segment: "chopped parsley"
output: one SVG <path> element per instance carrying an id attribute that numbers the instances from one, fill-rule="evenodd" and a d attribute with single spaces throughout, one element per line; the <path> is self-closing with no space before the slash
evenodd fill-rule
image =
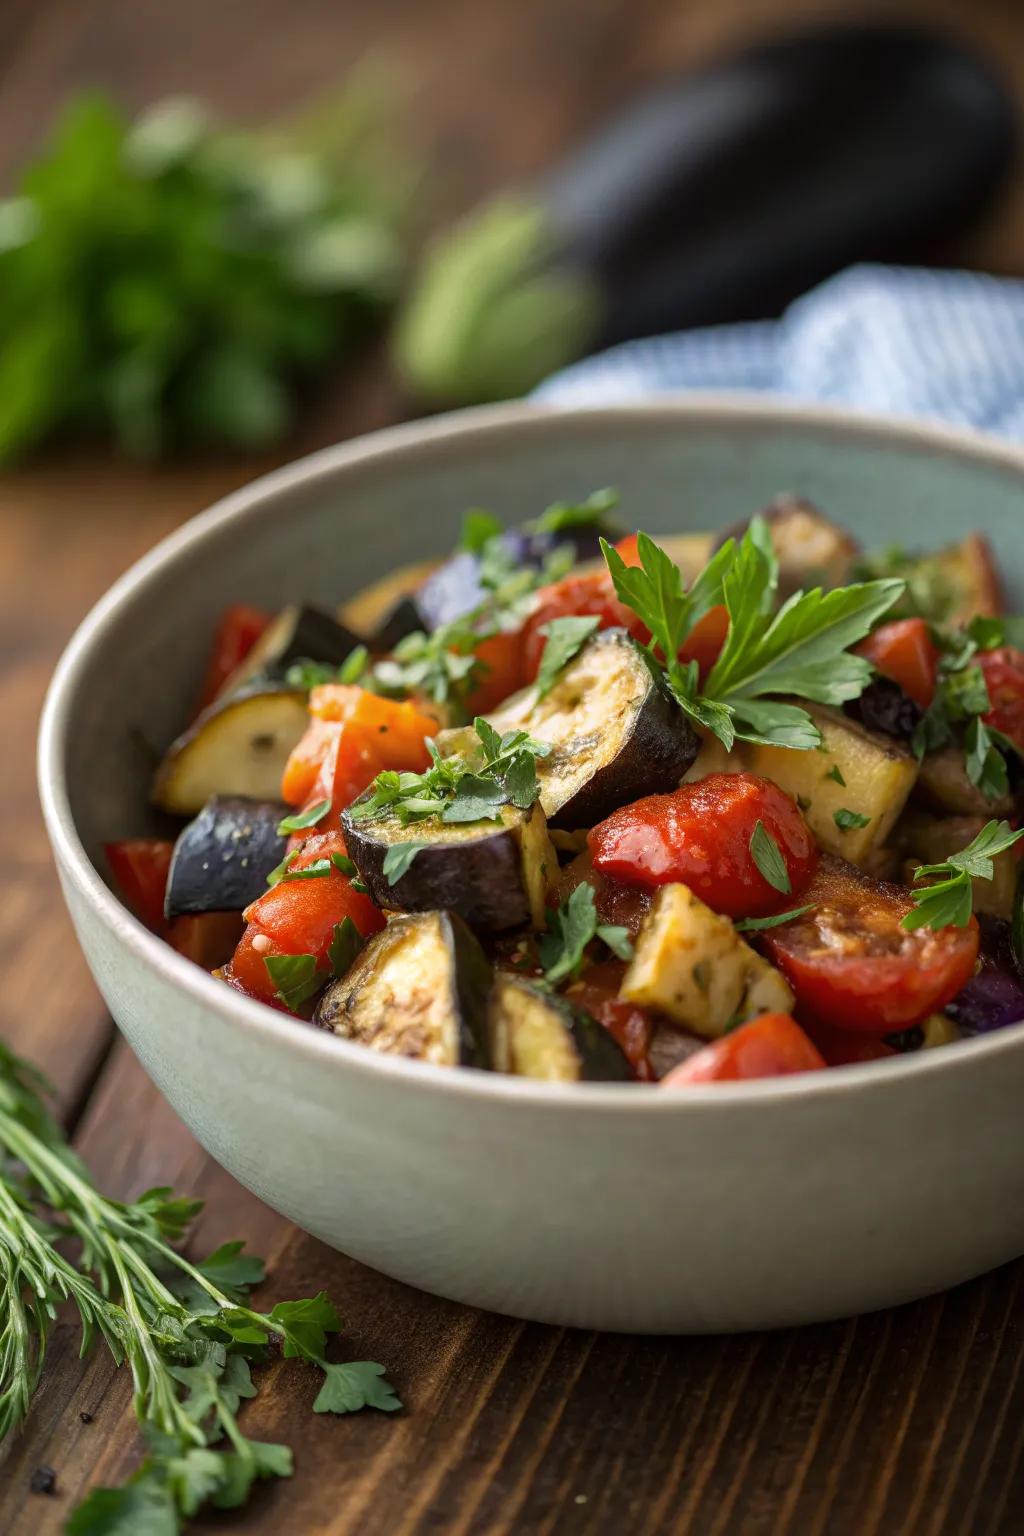
<path id="1" fill-rule="evenodd" d="M 393 887 L 408 871 L 418 854 L 428 846 L 425 842 L 412 840 L 394 844 L 388 848 L 383 861 L 382 872 L 389 886 Z"/>
<path id="2" fill-rule="evenodd" d="M 608 515 L 619 505 L 619 495 L 615 490 L 607 488 L 594 492 L 581 503 L 558 502 L 550 506 L 538 517 L 525 525 L 527 532 L 558 534 L 580 528 L 594 528 L 608 532 Z"/>
<path id="3" fill-rule="evenodd" d="M 825 776 L 835 782 L 842 787 L 847 787 L 847 783 L 837 763 L 833 766 Z"/>
<path id="4" fill-rule="evenodd" d="M 269 955 L 264 957 L 264 964 L 275 987 L 275 995 L 289 1010 L 294 1011 L 318 992 L 323 985 L 325 977 L 318 967 L 316 957 L 311 954 L 306 953 L 294 955 Z"/>
<path id="5" fill-rule="evenodd" d="M 389 810 L 404 826 L 436 816 L 446 824 L 499 819 L 502 805 L 511 804 L 524 811 L 534 804 L 539 794 L 535 759 L 548 755 L 551 746 L 533 739 L 522 729 L 513 729 L 501 735 L 485 720 L 478 716 L 473 727 L 478 742 L 467 753 L 442 756 L 433 740 L 427 743 L 432 759 L 431 768 L 420 774 L 387 770 L 380 773 L 365 794 L 350 807 L 349 815 L 361 820 Z"/>
<path id="6" fill-rule="evenodd" d="M 781 913 L 761 918 L 750 918 L 737 921 L 734 925 L 737 932 L 756 932 L 776 927 L 789 922 L 813 910 L 817 904 L 813 903 Z"/>
<path id="7" fill-rule="evenodd" d="M 363 948 L 364 940 L 350 917 L 346 916 L 341 923 L 335 925 L 328 954 L 332 970 L 336 976 L 343 976 L 348 970 Z"/>
<path id="8" fill-rule="evenodd" d="M 751 836 L 749 845 L 751 854 L 758 869 L 768 884 L 783 894 L 790 894 L 792 889 L 787 867 L 777 842 L 759 818 Z"/>
<path id="9" fill-rule="evenodd" d="M 331 810 L 331 799 L 325 799 L 311 806 L 305 811 L 286 816 L 279 823 L 277 829 L 278 835 L 283 836 L 313 827 Z"/>
<path id="10" fill-rule="evenodd" d="M 597 915 L 593 887 L 583 881 L 557 909 L 549 912 L 547 918 L 547 931 L 538 940 L 538 954 L 546 981 L 552 986 L 576 976 L 581 969 L 587 945 L 596 938 L 604 942 L 620 960 L 632 959 L 633 948 L 627 928 L 616 925 L 601 924 Z"/>
<path id="11" fill-rule="evenodd" d="M 1007 822 L 993 820 L 988 823 L 967 847 L 942 862 L 918 867 L 914 876 L 913 908 L 902 921 L 902 926 L 911 931 L 926 926 L 937 929 L 949 926 L 965 927 L 972 916 L 973 902 L 972 879 L 992 880 L 994 872 L 994 858 L 1018 842 L 1024 834 L 1024 829 L 1013 831 Z"/>
<path id="12" fill-rule="evenodd" d="M 839 830 L 845 831 L 867 827 L 873 818 L 846 808 L 839 808 L 833 814 L 833 820 Z"/>
<path id="13" fill-rule="evenodd" d="M 778 573 L 765 520 L 754 517 L 742 541 L 726 540 L 685 593 L 679 569 L 645 533 L 638 534 L 639 567 L 629 567 L 604 539 L 601 545 L 619 598 L 637 614 L 651 632 L 650 651 L 663 656 L 667 684 L 680 706 L 730 750 L 737 739 L 801 750 L 816 749 L 821 743 L 820 733 L 805 710 L 776 696 L 797 697 L 836 706 L 858 697 L 873 676 L 869 663 L 849 651 L 895 603 L 904 590 L 902 580 L 873 581 L 824 592 L 818 589 L 796 594 L 773 613 Z M 696 662 L 680 663 L 678 653 L 695 625 L 711 608 L 722 604 L 728 609 L 729 628 L 723 649 L 702 686 Z"/>
<path id="14" fill-rule="evenodd" d="M 541 626 L 538 632 L 547 638 L 536 681 L 536 698 L 539 702 L 551 691 L 561 670 L 571 661 L 590 637 L 598 628 L 600 620 L 597 616 L 557 618 Z"/>

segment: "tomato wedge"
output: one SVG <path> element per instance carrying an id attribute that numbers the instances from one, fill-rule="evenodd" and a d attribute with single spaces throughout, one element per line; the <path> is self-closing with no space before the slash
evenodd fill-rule
<path id="1" fill-rule="evenodd" d="M 211 703 L 229 677 L 247 656 L 270 623 L 272 617 L 263 610 L 244 604 L 236 604 L 227 608 L 222 616 L 215 634 L 197 705 L 197 712 Z"/>
<path id="2" fill-rule="evenodd" d="M 539 591 L 537 605 L 524 625 L 522 644 L 522 671 L 524 684 L 536 679 L 547 638 L 539 630 L 554 619 L 574 616 L 593 616 L 599 619 L 599 629 L 623 627 L 644 643 L 650 638 L 648 630 L 632 611 L 620 602 L 615 593 L 611 575 L 607 568 L 570 576 Z"/>
<path id="3" fill-rule="evenodd" d="M 589 967 L 582 979 L 568 989 L 567 996 L 606 1028 L 619 1044 L 631 1065 L 637 1080 L 647 1082 L 655 1080 L 648 1054 L 653 1032 L 653 1021 L 645 1010 L 621 1000 L 618 995 L 625 969 L 625 962 L 607 961 Z"/>
<path id="4" fill-rule="evenodd" d="M 588 841 L 596 871 L 622 881 L 650 887 L 675 882 L 684 883 L 714 911 L 736 918 L 768 915 L 795 904 L 814 872 L 818 857 L 817 846 L 794 800 L 771 781 L 751 774 L 713 774 L 669 793 L 647 797 L 620 809 L 590 831 Z M 764 877 L 754 857 L 751 844 L 759 821 L 774 840 L 785 863 L 790 891 L 782 893 Z"/>
<path id="5" fill-rule="evenodd" d="M 484 713 L 498 706 L 524 683 L 522 660 L 523 633 L 519 629 L 512 631 L 499 631 L 481 640 L 475 647 L 475 654 L 482 666 L 482 670 L 466 702 L 466 710 L 469 717 Z"/>
<path id="6" fill-rule="evenodd" d="M 364 938 L 384 927 L 384 916 L 365 895 L 353 888 L 350 878 L 334 867 L 330 873 L 312 878 L 281 881 L 250 905 L 245 914 L 247 926 L 223 978 L 250 996 L 272 1004 L 276 999 L 276 986 L 264 962 L 268 956 L 312 954 L 325 973 L 329 967 L 328 954 L 336 926 L 348 916 Z M 340 831 L 310 836 L 290 865 L 290 872 L 304 870 L 317 861 L 346 851 Z"/>
<path id="7" fill-rule="evenodd" d="M 750 1080 L 824 1069 L 827 1063 L 810 1038 L 789 1015 L 766 1013 L 732 1031 L 698 1051 L 669 1072 L 662 1080 L 661 1087 L 677 1088 L 699 1083 Z"/>
<path id="8" fill-rule="evenodd" d="M 911 618 L 882 625 L 856 648 L 858 653 L 872 663 L 880 673 L 898 684 L 907 695 L 923 710 L 927 710 L 933 701 L 937 682 L 940 654 L 932 639 L 928 624 L 921 618 Z"/>
<path id="9" fill-rule="evenodd" d="M 814 903 L 811 911 L 778 928 L 766 930 L 759 936 L 770 959 L 783 973 L 795 992 L 798 1013 L 812 1022 L 881 1036 L 917 1024 L 953 999 L 973 973 L 979 948 L 979 929 L 973 916 L 965 928 L 905 930 L 900 923 L 913 907 L 909 893 L 897 886 L 879 883 L 842 862 L 824 855 L 816 875 L 802 895 L 801 903 Z"/>
<path id="10" fill-rule="evenodd" d="M 105 854 L 125 903 L 137 917 L 156 933 L 165 933 L 167 926 L 164 913 L 164 899 L 174 844 L 166 840 L 146 838 L 133 838 L 105 844 Z"/>
<path id="11" fill-rule="evenodd" d="M 978 655 L 977 663 L 983 674 L 988 690 L 991 707 L 989 712 L 983 717 L 984 721 L 1010 738 L 1020 750 L 1024 753 L 1024 652 L 1012 647 L 1004 647 Z"/>
<path id="12" fill-rule="evenodd" d="M 415 703 L 389 700 L 353 685 L 327 684 L 313 689 L 310 696 L 310 725 L 287 762 L 282 779 L 282 797 L 288 804 L 306 807 L 328 800 L 331 806 L 324 819 L 335 816 L 364 790 L 382 769 L 418 772 L 430 765 L 426 739 L 437 733 L 438 721 L 422 712 Z"/>

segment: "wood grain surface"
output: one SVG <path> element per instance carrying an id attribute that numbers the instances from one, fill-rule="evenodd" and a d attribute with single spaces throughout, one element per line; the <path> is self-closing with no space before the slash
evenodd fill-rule
<path id="1" fill-rule="evenodd" d="M 141 471 L 95 456 L 59 457 L 0 477 L 0 710 L 6 745 L 0 825 L 6 880 L 0 911 L 0 1035 L 51 1073 L 75 1144 L 112 1195 L 168 1182 L 209 1200 L 194 1240 L 197 1250 L 240 1235 L 271 1261 L 267 1300 L 327 1287 L 348 1321 L 344 1349 L 386 1362 L 407 1408 L 394 1418 L 368 1412 L 342 1421 L 310 1414 L 313 1374 L 297 1362 L 272 1365 L 245 1419 L 250 1433 L 294 1444 L 298 1468 L 293 1482 L 264 1489 L 243 1513 L 196 1523 L 196 1530 L 458 1536 L 462 1533 L 691 1532 L 706 1536 L 1007 1536 L 1024 1531 L 1024 1265 L 1011 1266 L 953 1292 L 888 1314 L 776 1335 L 660 1340 L 590 1335 L 518 1323 L 434 1300 L 368 1271 L 296 1231 L 239 1187 L 201 1151 L 118 1040 L 79 955 L 63 911 L 36 805 L 31 743 L 46 680 L 69 632 L 113 578 L 157 539 L 212 499 L 268 466 L 247 459 Z M 185 89 L 228 115 L 260 119 L 330 85 L 347 66 L 371 52 L 393 69 L 419 143 L 444 171 L 445 196 L 453 210 L 509 179 L 530 174 L 639 83 L 781 24 L 841 14 L 927 15 L 988 48 L 1024 96 L 1024 9 L 1014 0 L 872 6 L 764 0 L 536 0 L 379 0 L 376 5 L 315 0 L 176 0 L 172 6 L 125 0 L 5 0 L 0 9 L 0 173 L 18 165 L 69 90 L 103 85 L 134 106 Z M 73 1329 L 61 1325 L 31 1422 L 0 1459 L 0 1533 L 52 1536 L 90 1485 L 122 1477 L 138 1459 L 127 1381 L 100 1355 L 79 1363 Z M 394 420 L 403 407 L 376 355 L 319 400 L 290 454 Z M 1019 175 L 983 228 L 949 243 L 951 259 L 1024 273 L 1024 175 Z M 55 1497 L 30 1494 L 31 1471 L 45 1463 L 58 1472 Z"/>

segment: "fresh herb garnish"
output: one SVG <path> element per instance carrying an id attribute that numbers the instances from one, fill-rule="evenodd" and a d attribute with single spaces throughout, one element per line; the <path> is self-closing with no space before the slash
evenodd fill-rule
<path id="1" fill-rule="evenodd" d="M 330 856 L 330 863 L 342 874 L 351 879 L 357 875 L 357 868 L 354 862 L 346 855 L 338 853 L 332 853 Z"/>
<path id="2" fill-rule="evenodd" d="M 426 842 L 409 840 L 391 845 L 386 852 L 382 866 L 382 872 L 389 886 L 393 887 L 407 872 L 418 854 L 427 846 Z"/>
<path id="3" fill-rule="evenodd" d="M 557 534 L 581 528 L 594 528 L 607 532 L 609 514 L 619 505 L 619 493 L 609 487 L 594 492 L 581 503 L 558 502 L 548 507 L 540 516 L 524 525 L 528 532 L 549 533 Z"/>
<path id="4" fill-rule="evenodd" d="M 370 665 L 369 652 L 365 646 L 359 645 L 352 650 L 340 667 L 307 659 L 302 659 L 292 664 L 286 671 L 285 680 L 289 687 L 309 693 L 318 686 L 336 684 L 352 685 L 363 681 Z"/>
<path id="5" fill-rule="evenodd" d="M 470 553 L 479 554 L 492 539 L 500 537 L 503 531 L 503 525 L 495 516 L 481 509 L 469 509 L 464 513 L 458 549 Z"/>
<path id="6" fill-rule="evenodd" d="M 826 773 L 826 777 L 832 780 L 842 787 L 847 787 L 845 779 L 837 763 Z"/>
<path id="7" fill-rule="evenodd" d="M 324 983 L 324 975 L 318 968 L 316 957 L 311 954 L 270 955 L 264 956 L 265 967 L 275 987 L 275 995 L 290 1011 L 294 1011 L 318 992 Z"/>
<path id="8" fill-rule="evenodd" d="M 81 95 L 65 111 L 46 149 L 25 172 L 17 199 L 4 203 L 0 266 L 0 385 L 7 404 L 0 427 L 0 458 L 9 459 L 59 433 L 102 435 L 133 457 L 150 457 L 194 446 L 263 449 L 285 437 L 300 411 L 300 380 L 341 365 L 398 289 L 401 261 L 395 172 L 386 173 L 389 133 L 373 133 L 365 87 L 331 107 L 329 143 L 283 126 L 274 137 L 216 131 L 195 103 L 167 100 L 130 125 L 112 99 L 96 94 Z"/>
<path id="9" fill-rule="evenodd" d="M 835 824 L 841 831 L 845 831 L 867 827 L 873 818 L 846 808 L 839 808 L 833 814 L 833 819 Z"/>
<path id="10" fill-rule="evenodd" d="M 557 618 L 541 626 L 538 632 L 547 638 L 536 680 L 536 698 L 539 702 L 551 691 L 561 670 L 573 659 L 588 639 L 598 628 L 600 620 L 597 616 Z"/>
<path id="11" fill-rule="evenodd" d="M 446 824 L 499 819 L 502 805 L 511 804 L 525 811 L 536 801 L 539 793 L 535 761 L 551 752 L 550 745 L 532 739 L 525 730 L 513 729 L 501 736 L 484 718 L 476 717 L 473 729 L 479 746 L 444 758 L 433 741 L 428 742 L 433 764 L 422 774 L 385 771 L 379 774 L 364 796 L 350 808 L 349 815 L 362 820 L 387 809 L 405 825 L 437 816 Z"/>
<path id="12" fill-rule="evenodd" d="M 286 816 L 280 821 L 277 828 L 278 835 L 283 836 L 310 828 L 322 819 L 331 808 L 331 802 L 328 798 L 314 804 L 304 811 Z"/>
<path id="13" fill-rule="evenodd" d="M 815 909 L 816 904 L 813 903 L 778 914 L 759 918 L 750 918 L 737 921 L 734 925 L 737 932 L 756 932 L 776 927 L 789 922 Z"/>
<path id="14" fill-rule="evenodd" d="M 364 941 L 351 918 L 346 916 L 341 923 L 335 925 L 328 953 L 328 957 L 335 976 L 344 976 L 363 947 Z"/>
<path id="15" fill-rule="evenodd" d="M 500 536 L 488 536 L 475 550 L 479 564 L 479 580 L 485 596 L 473 610 L 429 632 L 416 631 L 402 638 L 390 657 L 373 663 L 363 680 L 364 685 L 391 696 L 421 695 L 446 708 L 457 723 L 465 718 L 465 704 L 488 667 L 476 654 L 482 642 L 503 631 L 518 630 L 533 605 L 536 590 L 563 577 L 574 562 L 572 546 L 560 546 L 547 557 L 541 570 L 522 564 Z"/>
<path id="16" fill-rule="evenodd" d="M 596 910 L 593 888 L 583 881 L 556 910 L 548 911 L 547 930 L 538 940 L 538 954 L 547 982 L 553 986 L 579 973 L 588 944 L 595 938 L 602 939 L 619 959 L 627 960 L 632 957 L 633 949 L 627 928 L 600 923 Z"/>
<path id="17" fill-rule="evenodd" d="M 783 894 L 791 894 L 791 883 L 786 864 L 777 842 L 759 818 L 749 841 L 750 851 L 756 865 L 765 880 L 775 889 Z"/>
<path id="18" fill-rule="evenodd" d="M 652 634 L 651 648 L 662 653 L 668 685 L 682 708 L 731 749 L 736 738 L 802 750 L 818 748 L 821 736 L 805 709 L 772 696 L 784 694 L 836 706 L 859 696 L 873 675 L 869 663 L 847 649 L 862 638 L 903 592 L 901 581 L 878 581 L 822 592 L 796 593 L 771 617 L 777 571 L 763 519 L 755 518 L 738 546 L 730 539 L 717 551 L 686 593 L 677 567 L 645 533 L 638 534 L 639 567 L 628 567 L 604 539 L 602 546 L 618 597 L 640 617 Z M 677 660 L 680 648 L 703 613 L 722 602 L 728 611 L 729 628 L 724 647 L 702 688 L 696 663 L 685 666 Z"/>
<path id="19" fill-rule="evenodd" d="M 338 1315 L 325 1293 L 258 1312 L 249 1304 L 249 1291 L 265 1277 L 262 1260 L 243 1253 L 241 1242 L 226 1243 L 202 1263 L 189 1262 L 176 1246 L 201 1209 L 201 1202 L 176 1198 L 166 1189 L 152 1189 L 131 1203 L 111 1201 L 99 1192 L 46 1109 L 40 1075 L 0 1044 L 0 1222 L 4 1237 L 0 1270 L 0 1440 L 25 1419 L 41 1376 L 45 1350 L 63 1305 L 70 1302 L 82 1323 L 83 1353 L 102 1340 L 118 1365 L 125 1362 L 133 1379 L 135 1412 L 149 1448 L 144 1462 L 124 1486 L 92 1490 L 66 1526 L 72 1536 L 110 1536 L 149 1532 L 172 1536 L 204 1506 L 235 1507 L 244 1503 L 257 1479 L 292 1475 L 290 1448 L 247 1438 L 237 1420 L 241 1402 L 257 1394 L 249 1366 L 265 1361 L 268 1345 L 282 1343 L 284 1355 L 306 1359 L 324 1374 L 314 1411 L 349 1412 L 368 1406 L 391 1412 L 401 1405 L 376 1362 L 335 1365 L 326 1361 L 327 1337 L 341 1327 Z M 75 1263 L 64 1252 L 63 1238 L 78 1239 L 80 1256 Z"/>
<path id="20" fill-rule="evenodd" d="M 972 879 L 992 880 L 994 872 L 994 858 L 1016 844 L 1024 834 L 1024 829 L 1013 831 L 1007 822 L 994 820 L 987 823 L 967 847 L 940 863 L 919 866 L 914 875 L 915 886 L 922 885 L 912 893 L 914 908 L 902 921 L 902 927 L 912 931 L 926 925 L 936 930 L 947 926 L 966 926 L 972 916 L 973 902 Z"/>

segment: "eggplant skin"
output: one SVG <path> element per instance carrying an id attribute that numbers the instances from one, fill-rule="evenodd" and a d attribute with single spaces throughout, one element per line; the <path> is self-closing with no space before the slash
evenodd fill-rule
<path id="1" fill-rule="evenodd" d="M 266 890 L 266 878 L 283 858 L 288 838 L 276 830 L 288 808 L 281 803 L 256 800 L 239 796 L 213 796 L 195 819 L 186 826 L 176 841 L 166 889 L 165 914 L 168 918 L 218 912 L 241 912 Z"/>
<path id="2" fill-rule="evenodd" d="M 629 1081 L 634 1075 L 627 1059 L 615 1039 L 597 1020 L 563 996 L 549 992 L 522 978 L 505 974 L 496 976 L 490 1001 L 489 1022 L 492 1061 L 496 1069 L 513 1075 L 551 1081 Z"/>
<path id="3" fill-rule="evenodd" d="M 359 820 L 348 811 L 342 816 L 346 845 L 372 900 L 381 908 L 410 912 L 425 912 L 442 909 L 458 914 L 477 931 L 496 932 L 530 923 L 531 907 L 523 875 L 520 813 L 509 810 L 503 823 L 481 823 L 464 827 L 421 823 L 403 828 L 390 816 Z M 427 841 L 403 876 L 392 887 L 383 874 L 383 863 L 389 848 L 399 841 Z"/>
<path id="4" fill-rule="evenodd" d="M 379 1052 L 451 1067 L 466 1066 L 489 1068 L 488 1005 L 493 979 L 492 968 L 476 938 L 456 913 L 434 912 L 396 917 L 364 948 L 346 975 L 333 983 L 319 999 L 313 1022 L 343 1037 Z"/>
<path id="5" fill-rule="evenodd" d="M 533 687 L 525 690 L 489 717 L 497 730 L 520 726 L 553 747 L 549 756 L 538 761 L 541 803 L 551 828 L 569 831 L 592 826 L 619 807 L 643 796 L 675 789 L 698 755 L 701 739 L 666 687 L 658 668 L 623 629 L 607 629 L 593 636 L 566 669 L 549 694 L 537 704 Z"/>

